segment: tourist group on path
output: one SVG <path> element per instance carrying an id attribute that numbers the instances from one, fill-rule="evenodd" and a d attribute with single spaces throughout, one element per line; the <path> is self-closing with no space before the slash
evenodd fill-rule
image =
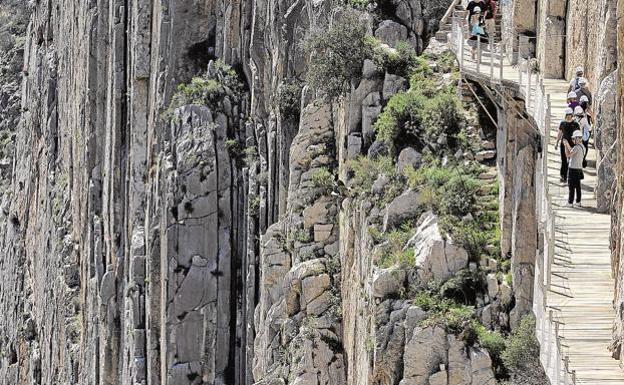
<path id="1" fill-rule="evenodd" d="M 564 119 L 560 124 L 555 148 L 560 150 L 561 160 L 560 179 L 562 183 L 567 183 L 569 188 L 568 201 L 568 207 L 581 207 L 581 181 L 584 177 L 583 170 L 587 165 L 586 159 L 589 141 L 592 131 L 593 118 L 592 105 L 592 95 L 588 88 L 588 82 L 584 75 L 584 67 L 576 67 L 574 77 L 570 82 L 567 97 L 567 106 Z M 479 40 L 483 43 L 487 43 L 489 38 L 489 32 L 495 30 L 496 0 L 471 0 L 467 6 L 469 31 L 470 35 L 469 42 L 472 48 L 473 60 L 476 52 L 476 41 Z"/>
<path id="2" fill-rule="evenodd" d="M 564 119 L 560 124 L 555 148 L 560 150 L 561 158 L 560 179 L 563 184 L 567 182 L 569 189 L 568 206 L 581 207 L 581 181 L 584 177 L 583 170 L 587 165 L 586 159 L 590 137 L 592 132 L 593 114 L 591 109 L 592 95 L 588 88 L 588 82 L 584 75 L 583 67 L 576 67 L 575 72 L 575 77 L 571 80 L 567 96 L 567 106 Z"/>

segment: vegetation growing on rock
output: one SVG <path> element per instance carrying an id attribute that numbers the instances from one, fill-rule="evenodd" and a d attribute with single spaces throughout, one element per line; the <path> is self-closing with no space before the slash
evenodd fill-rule
<path id="1" fill-rule="evenodd" d="M 206 105 L 212 108 L 217 108 L 225 96 L 230 97 L 234 102 L 238 100 L 243 89 L 243 85 L 236 71 L 230 66 L 219 59 L 210 63 L 208 69 L 204 74 L 195 77 L 188 83 L 179 84 L 173 97 L 170 104 L 169 113 L 181 106 L 194 104 L 201 105 Z"/>
<path id="2" fill-rule="evenodd" d="M 399 137 L 403 143 L 412 141 L 421 148 L 429 147 L 440 141 L 449 143 L 452 149 L 463 126 L 463 119 L 461 111 L 461 105 L 453 83 L 447 84 L 432 78 L 432 71 L 423 59 L 419 59 L 410 79 L 410 87 L 406 92 L 398 93 L 392 97 L 375 123 L 377 139 L 386 142 L 393 150 Z M 440 139 L 443 134 L 445 139 Z"/>
<path id="3" fill-rule="evenodd" d="M 366 24 L 361 21 L 365 14 L 350 8 L 346 7 L 337 9 L 330 25 L 327 29 L 319 29 L 311 32 L 304 42 L 304 50 L 310 59 L 305 77 L 306 83 L 329 99 L 335 99 L 350 89 L 350 81 L 361 76 L 361 71 L 364 60 L 372 57 L 373 47 L 370 40 L 367 36 Z"/>

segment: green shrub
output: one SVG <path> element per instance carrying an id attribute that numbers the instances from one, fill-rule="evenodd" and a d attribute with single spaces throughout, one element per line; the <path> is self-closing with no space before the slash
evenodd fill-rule
<path id="1" fill-rule="evenodd" d="M 437 293 L 426 290 L 417 293 L 414 299 L 414 304 L 429 313 L 427 318 L 422 321 L 423 326 L 439 325 L 443 326 L 449 331 L 455 333 L 461 332 L 465 327 L 473 318 L 474 308 L 460 304 L 448 298 L 444 298 Z"/>
<path id="2" fill-rule="evenodd" d="M 405 92 L 396 94 L 391 98 L 374 124 L 378 140 L 384 140 L 393 150 L 396 140 L 400 137 L 404 140 L 408 137 L 420 142 L 422 146 L 436 142 L 441 133 L 453 138 L 459 133 L 463 124 L 463 116 L 460 102 L 456 93 L 452 87 L 439 86 L 424 73 L 416 71 L 412 77 L 410 89 Z"/>
<path id="3" fill-rule="evenodd" d="M 478 170 L 468 166 L 461 166 L 453 165 L 441 166 L 437 163 L 424 164 L 419 170 L 408 169 L 407 172 L 408 181 L 411 188 L 421 190 L 427 190 L 433 199 L 427 202 L 432 210 L 440 215 L 446 215 L 461 216 L 465 215 L 471 211 L 475 203 L 475 197 L 480 184 L 477 178 Z"/>
<path id="4" fill-rule="evenodd" d="M 387 234 L 378 234 L 380 242 L 387 242 L 382 249 L 382 253 L 377 263 L 377 265 L 383 268 L 387 268 L 396 265 L 406 269 L 413 268 L 415 265 L 415 259 L 414 250 L 411 248 L 405 249 L 405 246 L 414 233 L 414 225 L 408 222 L 403 224 L 397 229 L 392 230 Z"/>
<path id="5" fill-rule="evenodd" d="M 395 178 L 396 174 L 394 162 L 392 158 L 387 156 L 382 156 L 375 159 L 371 159 L 365 156 L 359 156 L 357 159 L 347 162 L 347 168 L 353 175 L 350 181 L 350 186 L 357 194 L 366 194 L 370 193 L 373 184 L 378 177 L 383 174 L 387 176 L 391 179 Z"/>
<path id="6" fill-rule="evenodd" d="M 169 111 L 170 112 L 179 107 L 192 104 L 205 105 L 215 109 L 225 96 L 229 96 L 236 101 L 240 96 L 243 86 L 237 74 L 231 67 L 219 59 L 210 63 L 209 68 L 203 75 L 195 77 L 187 84 L 180 84 L 172 98 Z"/>
<path id="7" fill-rule="evenodd" d="M 280 112 L 284 118 L 294 120 L 298 118 L 300 114 L 301 94 L 303 85 L 299 79 L 293 78 L 287 78 L 279 85 L 277 93 L 277 104 Z"/>
<path id="8" fill-rule="evenodd" d="M 376 39 L 370 41 L 374 48 L 373 55 L 373 60 L 378 67 L 389 73 L 395 74 L 403 77 L 407 77 L 417 68 L 421 67 L 423 59 L 418 57 L 413 47 L 407 42 L 398 42 L 395 47 L 389 49 L 381 46 L 381 44 Z"/>
<path id="9" fill-rule="evenodd" d="M 328 28 L 319 29 L 311 32 L 304 42 L 304 49 L 306 54 L 310 59 L 305 77 L 306 83 L 330 99 L 336 98 L 349 90 L 350 80 L 360 77 L 364 59 L 373 57 L 373 47 L 370 40 L 367 36 L 366 25 L 359 20 L 363 14 L 351 8 L 340 8 Z"/>
<path id="10" fill-rule="evenodd" d="M 502 359 L 511 377 L 512 383 L 525 384 L 548 384 L 549 382 L 540 362 L 540 348 L 539 343 L 535 335 L 535 318 L 532 316 L 525 316 L 521 321 L 517 328 L 508 339 L 506 345 L 506 349 L 502 355 Z"/>
<path id="11" fill-rule="evenodd" d="M 356 9 L 363 10 L 367 8 L 371 2 L 371 0 L 344 0 L 345 4 L 352 7 Z"/>
<path id="12" fill-rule="evenodd" d="M 255 195 L 252 199 L 249 200 L 249 216 L 251 217 L 255 217 L 259 215 L 260 211 L 261 199 L 259 195 Z"/>
<path id="13" fill-rule="evenodd" d="M 456 302 L 466 305 L 475 305 L 476 303 L 477 294 L 483 291 L 486 284 L 483 272 L 479 270 L 472 271 L 469 269 L 463 269 L 458 272 L 452 277 L 442 284 L 438 290 L 438 292 L 442 297 L 454 300 Z"/>
<path id="14" fill-rule="evenodd" d="M 253 164 L 254 162 L 258 160 L 258 152 L 256 147 L 255 146 L 251 146 L 246 148 L 242 151 L 242 152 L 244 156 L 244 160 L 245 164 L 249 166 Z"/>
<path id="15" fill-rule="evenodd" d="M 478 322 L 474 320 L 472 327 L 476 335 L 477 340 L 480 346 L 486 349 L 494 361 L 495 360 L 499 360 L 505 350 L 506 346 L 506 341 L 504 337 L 500 332 L 488 330 L 485 326 Z"/>
<path id="16" fill-rule="evenodd" d="M 331 191 L 334 181 L 334 176 L 326 167 L 322 167 L 313 171 L 311 176 L 311 180 L 314 186 L 315 187 L 323 189 L 325 191 Z"/>

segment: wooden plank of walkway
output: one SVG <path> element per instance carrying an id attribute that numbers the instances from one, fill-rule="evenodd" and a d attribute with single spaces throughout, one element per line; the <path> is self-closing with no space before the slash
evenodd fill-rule
<path id="1" fill-rule="evenodd" d="M 612 304 L 614 283 L 611 273 L 610 252 L 609 248 L 610 216 L 596 212 L 595 194 L 596 180 L 596 152 L 591 143 L 588 155 L 589 165 L 585 172 L 585 178 L 582 182 L 582 208 L 567 208 L 567 186 L 559 182 L 560 154 L 554 147 L 559 123 L 564 118 L 565 101 L 568 84 L 565 80 L 544 79 L 545 93 L 551 96 L 551 112 L 550 143 L 548 147 L 548 184 L 556 219 L 555 229 L 556 233 L 555 262 L 552 278 L 552 290 L 548 296 L 548 305 L 554 309 L 555 319 L 561 322 L 560 333 L 564 355 L 568 355 L 570 360 L 569 368 L 576 371 L 577 384 L 604 385 L 624 385 L 624 372 L 613 358 L 607 348 L 611 340 L 613 322 L 615 315 Z M 464 52 L 464 73 L 482 80 L 498 81 L 499 68 L 494 68 L 494 79 L 490 79 L 489 53 L 484 53 L 484 59 L 478 72 L 467 47 Z M 519 84 L 518 70 L 504 61 L 503 72 L 503 81 Z M 495 64 L 500 63 L 495 55 Z"/>

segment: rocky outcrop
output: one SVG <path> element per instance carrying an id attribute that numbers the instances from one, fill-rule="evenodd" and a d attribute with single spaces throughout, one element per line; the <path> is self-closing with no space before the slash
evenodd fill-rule
<path id="1" fill-rule="evenodd" d="M 319 186 L 315 181 L 315 175 L 322 170 L 335 169 L 335 153 L 331 105 L 312 103 L 303 110 L 299 131 L 293 142 L 290 153 L 290 172 L 289 203 L 286 216 L 271 227 L 263 239 L 260 260 L 261 277 L 260 286 L 260 301 L 255 315 L 257 335 L 255 343 L 254 378 L 261 383 L 273 383 L 280 380 L 286 383 L 309 383 L 313 377 L 314 383 L 329 384 L 345 383 L 345 360 L 339 347 L 342 341 L 341 328 L 342 309 L 338 290 L 340 279 L 340 262 L 338 258 L 338 207 L 335 198 L 330 198 L 327 186 Z"/>
<path id="2" fill-rule="evenodd" d="M 624 153 L 624 142 L 622 135 L 622 129 L 619 125 L 616 131 L 617 139 L 617 161 L 615 167 L 615 189 L 611 217 L 612 221 L 611 234 L 611 251 L 612 273 L 615 278 L 615 292 L 614 305 L 616 316 L 613 327 L 613 337 L 610 349 L 614 358 L 620 361 L 620 363 L 624 362 L 624 357 L 622 350 L 622 344 L 624 340 L 624 318 L 621 313 L 624 308 L 624 266 L 622 262 L 624 258 L 624 249 L 623 245 L 624 237 L 624 158 L 620 155 Z M 624 101 L 624 66 L 619 66 L 617 70 L 617 101 L 619 122 L 624 116 L 622 109 Z M 624 26 L 621 22 L 617 24 L 617 45 L 618 61 L 624 60 Z M 620 0 L 617 3 L 617 18 L 624 17 L 624 1 Z"/>
<path id="3" fill-rule="evenodd" d="M 598 212 L 607 212 L 611 210 L 613 198 L 613 194 L 615 190 L 615 166 L 618 156 L 618 148 L 617 123 L 618 123 L 616 89 L 616 72 L 613 72 L 602 81 L 594 100 L 596 107 L 595 140 L 595 144 L 598 154 L 596 167 L 597 171 L 596 200 Z"/>
<path id="4" fill-rule="evenodd" d="M 536 171 L 536 160 L 540 136 L 530 122 L 514 113 L 514 109 L 521 111 L 524 107 L 521 100 L 514 100 L 510 98 L 507 102 L 514 107 L 504 110 L 499 110 L 499 126 L 497 142 L 498 151 L 497 166 L 500 183 L 500 222 L 503 230 L 501 240 L 501 254 L 511 258 L 511 269 L 516 300 L 512 316 L 512 324 L 516 324 L 525 315 L 530 313 L 532 308 L 535 258 L 535 251 L 537 247 L 537 220 L 535 210 L 536 203 L 535 190 L 533 183 Z"/>
<path id="5" fill-rule="evenodd" d="M 414 236 L 408 242 L 405 247 L 414 248 L 415 261 L 418 274 L 422 282 L 426 284 L 432 281 L 444 282 L 462 269 L 466 268 L 468 264 L 468 254 L 464 249 L 454 244 L 452 240 L 441 234 L 438 224 L 438 219 L 433 213 L 429 212 L 423 215 L 419 220 L 419 225 Z"/>

